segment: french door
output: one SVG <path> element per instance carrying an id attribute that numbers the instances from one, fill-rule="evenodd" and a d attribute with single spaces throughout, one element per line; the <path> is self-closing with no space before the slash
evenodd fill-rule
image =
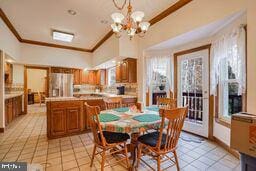
<path id="1" fill-rule="evenodd" d="M 177 98 L 178 106 L 188 106 L 189 110 L 185 121 L 183 129 L 189 132 L 191 132 L 201 136 L 208 137 L 209 123 L 209 56 L 208 49 L 204 50 L 198 51 L 191 53 L 182 55 L 177 57 Z"/>

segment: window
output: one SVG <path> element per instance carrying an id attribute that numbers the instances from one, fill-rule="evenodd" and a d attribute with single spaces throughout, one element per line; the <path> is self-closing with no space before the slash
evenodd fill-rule
<path id="1" fill-rule="evenodd" d="M 231 63 L 227 60 L 223 60 L 221 63 L 221 67 L 220 71 L 221 73 L 221 77 L 226 77 L 224 78 L 220 78 L 224 80 L 225 81 L 221 81 L 219 85 L 219 95 L 218 93 L 219 99 L 219 116 L 220 118 L 225 120 L 230 119 L 231 115 L 242 111 L 242 104 L 243 102 L 242 95 L 239 95 L 239 81 L 236 77 L 234 70 L 230 64 Z"/>
<path id="2" fill-rule="evenodd" d="M 113 86 L 116 82 L 116 67 L 112 67 L 114 68 L 109 68 L 108 71 L 108 86 Z"/>

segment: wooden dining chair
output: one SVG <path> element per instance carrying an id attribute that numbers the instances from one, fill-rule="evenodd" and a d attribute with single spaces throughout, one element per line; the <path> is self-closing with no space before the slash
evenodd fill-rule
<path id="1" fill-rule="evenodd" d="M 172 161 L 173 163 L 174 164 L 166 168 L 164 168 L 164 170 L 176 164 L 177 169 L 178 171 L 180 170 L 176 151 L 179 138 L 188 109 L 186 106 L 185 108 L 167 109 L 160 109 L 159 113 L 162 118 L 161 126 L 159 131 L 154 132 L 143 135 L 139 137 L 138 138 L 138 154 L 137 167 L 139 166 L 140 162 L 141 161 L 142 161 L 147 165 L 154 170 L 154 168 L 141 158 L 142 154 L 146 155 L 150 155 L 155 159 L 157 160 L 157 170 L 160 171 L 161 169 L 161 162 Z M 167 153 L 173 153 L 173 156 L 169 157 L 171 156 Z"/>
<path id="2" fill-rule="evenodd" d="M 106 108 L 107 109 L 111 109 L 118 108 L 122 107 L 122 98 L 120 97 L 112 97 L 108 98 L 105 98 L 104 100 Z"/>
<path id="3" fill-rule="evenodd" d="M 160 108 L 168 109 L 172 109 L 176 108 L 176 99 L 169 98 L 159 97 L 157 99 L 157 106 Z"/>
<path id="4" fill-rule="evenodd" d="M 86 102 L 85 104 L 89 120 L 89 124 L 90 124 L 94 139 L 94 145 L 92 157 L 90 166 L 92 167 L 93 161 L 94 161 L 94 157 L 99 154 L 102 156 L 101 167 L 101 171 L 105 170 L 104 169 L 107 156 L 117 154 L 122 154 L 120 155 L 124 156 L 115 162 L 110 164 L 112 166 L 125 160 L 126 161 L 127 169 L 129 169 L 130 165 L 128 156 L 128 152 L 126 143 L 127 141 L 130 137 L 127 133 L 118 133 L 114 132 L 102 131 L 99 118 L 100 108 L 96 106 L 89 106 Z M 96 153 L 97 148 L 101 149 L 101 151 Z M 109 152 L 108 154 L 106 153 Z"/>

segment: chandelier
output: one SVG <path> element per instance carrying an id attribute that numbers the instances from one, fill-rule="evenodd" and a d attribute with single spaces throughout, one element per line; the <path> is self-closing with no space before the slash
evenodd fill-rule
<path id="1" fill-rule="evenodd" d="M 136 33 L 139 37 L 143 37 L 147 31 L 150 25 L 150 23 L 148 22 L 142 22 L 144 16 L 144 12 L 140 11 L 138 11 L 132 12 L 131 0 L 129 0 L 127 8 L 128 10 L 126 16 L 125 16 L 121 13 L 113 13 L 111 16 L 114 22 L 115 23 L 111 24 L 111 27 L 117 38 L 121 37 L 121 33 L 122 31 L 126 31 L 131 40 Z M 124 7 L 126 4 L 127 0 L 124 0 L 123 4 L 120 6 L 117 5 L 116 0 L 113 0 L 113 2 L 116 8 L 121 11 Z"/>

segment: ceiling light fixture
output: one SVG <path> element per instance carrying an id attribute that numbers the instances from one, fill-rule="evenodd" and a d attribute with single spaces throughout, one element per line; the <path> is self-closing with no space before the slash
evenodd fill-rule
<path id="1" fill-rule="evenodd" d="M 66 42 L 72 42 L 73 38 L 74 38 L 74 34 L 70 33 L 63 32 L 61 31 L 53 30 L 53 39 L 56 40 Z"/>
<path id="2" fill-rule="evenodd" d="M 76 15 L 77 14 L 76 11 L 70 9 L 69 11 L 68 9 L 68 13 L 71 15 Z"/>
<path id="3" fill-rule="evenodd" d="M 111 16 L 114 22 L 115 23 L 111 24 L 111 27 L 117 38 L 121 37 L 121 34 L 122 30 L 126 31 L 130 38 L 131 39 L 136 34 L 140 36 L 141 37 L 143 37 L 147 31 L 150 25 L 150 23 L 148 22 L 142 22 L 142 21 L 144 17 L 144 12 L 140 11 L 138 11 L 132 12 L 131 0 L 129 0 L 128 7 L 127 6 L 128 11 L 126 17 L 121 13 L 113 13 Z M 115 1 L 116 0 L 113 0 L 113 2 L 115 6 L 118 10 L 122 10 L 124 7 L 127 1 L 128 0 L 124 0 L 124 3 L 123 3 L 120 8 Z M 124 18 L 127 21 L 123 22 Z"/>

